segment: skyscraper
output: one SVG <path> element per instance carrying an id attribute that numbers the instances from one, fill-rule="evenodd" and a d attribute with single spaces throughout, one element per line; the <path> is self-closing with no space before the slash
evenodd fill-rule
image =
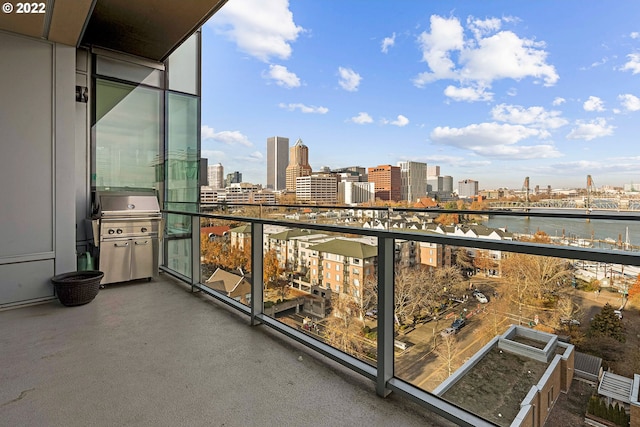
<path id="1" fill-rule="evenodd" d="M 397 163 L 401 170 L 401 198 L 412 203 L 421 197 L 425 197 L 427 193 L 427 163 L 409 161 L 399 162 Z"/>
<path id="2" fill-rule="evenodd" d="M 380 165 L 376 167 L 368 168 L 368 181 L 375 183 L 375 199 L 397 201 L 401 200 L 401 172 L 400 167 L 389 165 Z"/>
<path id="3" fill-rule="evenodd" d="M 219 189 L 224 187 L 224 167 L 220 162 L 214 165 L 208 166 L 208 186 Z"/>
<path id="4" fill-rule="evenodd" d="M 267 188 L 278 190 L 286 189 L 286 171 L 289 160 L 289 139 L 287 138 L 275 136 L 267 138 Z"/>
<path id="5" fill-rule="evenodd" d="M 308 147 L 304 145 L 300 137 L 290 149 L 289 164 L 286 168 L 286 189 L 290 191 L 296 191 L 296 178 L 300 177 L 309 176 L 311 175 L 312 169 L 308 161 Z"/>

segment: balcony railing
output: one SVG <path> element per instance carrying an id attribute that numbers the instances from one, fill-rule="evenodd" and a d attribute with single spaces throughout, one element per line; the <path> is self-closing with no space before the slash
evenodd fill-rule
<path id="1" fill-rule="evenodd" d="M 375 382 L 377 394 L 383 397 L 394 391 L 461 425 L 474 426 L 503 425 L 502 421 L 467 407 L 459 402 L 436 395 L 433 391 L 469 358 L 494 338 L 507 330 L 510 323 L 533 327 L 539 323 L 538 311 L 526 301 L 520 287 L 533 278 L 522 275 L 522 284 L 502 271 L 518 254 L 546 260 L 561 260 L 557 278 L 538 290 L 541 299 L 557 303 L 562 298 L 574 298 L 577 292 L 576 279 L 578 272 L 588 273 L 594 268 L 584 266 L 601 266 L 600 274 L 606 279 L 609 267 L 609 283 L 614 280 L 613 265 L 629 271 L 640 265 L 640 254 L 631 247 L 602 248 L 571 245 L 552 235 L 548 240 L 500 240 L 388 228 L 384 230 L 318 223 L 315 219 L 305 222 L 280 220 L 269 217 L 269 209 L 302 209 L 296 205 L 260 207 L 259 218 L 249 216 L 257 207 L 243 204 L 237 209 L 248 209 L 247 215 L 221 213 L 197 213 L 175 210 L 164 210 L 166 215 L 182 215 L 191 218 L 189 262 L 190 275 L 162 266 L 164 271 L 190 284 L 193 291 L 202 291 L 250 317 L 251 324 L 268 326 Z M 316 317 L 304 313 L 300 303 L 284 298 L 287 284 L 281 281 L 294 276 L 294 271 L 276 270 L 277 278 L 269 277 L 265 284 L 265 269 L 273 268 L 264 251 L 265 234 L 271 226 L 314 231 L 325 236 L 309 247 L 320 261 L 316 266 L 311 265 L 305 270 L 320 269 L 322 251 L 327 249 L 327 235 L 342 242 L 369 236 L 377 241 L 374 255 L 340 254 L 362 259 L 360 268 L 371 267 L 369 288 L 361 283 L 356 300 L 338 297 L 346 285 L 324 302 L 326 316 Z M 491 266 L 485 273 L 479 260 L 471 267 L 452 266 L 463 276 L 437 290 L 420 307 L 413 307 L 409 315 L 403 311 L 417 299 L 417 294 L 403 295 L 403 269 L 395 249 L 397 240 L 435 244 L 442 248 L 462 248 L 465 253 L 492 253 Z M 213 270 L 221 266 L 201 255 L 200 226 L 200 222 L 250 225 L 250 269 L 250 290 L 246 298 L 223 291 L 207 281 Z M 589 221 L 595 225 L 613 221 L 623 224 L 637 224 L 640 217 L 632 215 L 577 214 L 497 211 L 489 214 L 499 217 L 553 218 L 558 220 Z M 458 336 L 466 348 L 450 355 L 442 348 L 447 337 L 439 331 L 456 318 L 465 318 L 483 332 L 471 335 L 463 328 Z M 478 286 L 490 297 L 490 304 L 477 303 L 469 291 L 461 291 L 461 282 L 467 289 Z M 442 211 L 467 216 L 488 216 L 486 211 Z M 612 294 L 608 298 L 616 304 L 626 302 L 626 293 Z M 615 278 L 628 289 L 631 281 L 622 274 Z M 308 273 L 306 280 L 299 271 L 298 277 L 313 289 L 314 284 Z M 421 333 L 420 338 L 413 338 L 406 330 L 412 328 Z M 285 314 L 278 315 L 273 306 L 280 306 Z M 408 209 L 412 213 L 439 212 Z M 318 300 L 308 304 L 320 303 L 320 296 L 311 292 Z M 423 277 L 433 277 L 425 268 Z M 588 283 L 588 276 L 577 279 Z M 442 362 L 449 361 L 448 372 Z M 470 335 L 485 337 L 471 340 Z M 550 311 L 560 315 L 558 307 Z M 383 208 L 381 218 L 389 213 Z M 316 305 L 310 312 L 318 314 Z M 321 275 L 323 283 L 331 283 Z M 595 280 L 600 277 L 596 267 Z M 201 277 L 207 267 L 207 277 Z M 342 280 L 332 282 L 344 285 Z"/>

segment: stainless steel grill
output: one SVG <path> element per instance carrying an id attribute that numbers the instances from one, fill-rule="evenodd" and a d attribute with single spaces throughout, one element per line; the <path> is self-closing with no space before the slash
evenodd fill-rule
<path id="1" fill-rule="evenodd" d="M 99 268 L 104 274 L 102 284 L 114 283 L 146 278 L 150 280 L 158 275 L 159 242 L 162 237 L 163 222 L 157 197 L 153 194 L 143 193 L 98 193 L 96 197 L 96 213 L 93 218 L 92 225 L 95 246 L 99 248 Z"/>

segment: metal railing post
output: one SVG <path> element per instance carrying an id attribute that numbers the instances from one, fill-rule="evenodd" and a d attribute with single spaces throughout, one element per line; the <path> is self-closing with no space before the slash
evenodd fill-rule
<path id="1" fill-rule="evenodd" d="M 191 248 L 191 279 L 192 291 L 194 286 L 201 283 L 201 264 L 200 257 L 201 259 L 200 246 L 200 217 L 195 215 L 194 215 L 190 217 L 191 219 L 191 239 L 192 243 Z"/>
<path id="2" fill-rule="evenodd" d="M 263 280 L 263 224 L 252 222 L 251 225 L 251 269 L 252 275 L 251 298 L 251 324 L 256 325 L 262 323 L 255 317 L 263 312 L 264 287 Z"/>
<path id="3" fill-rule="evenodd" d="M 385 397 L 392 391 L 387 388 L 387 383 L 394 375 L 394 266 L 394 238 L 378 238 L 378 316 L 377 320 L 378 324 L 377 331 L 377 372 L 376 391 L 379 396 Z"/>

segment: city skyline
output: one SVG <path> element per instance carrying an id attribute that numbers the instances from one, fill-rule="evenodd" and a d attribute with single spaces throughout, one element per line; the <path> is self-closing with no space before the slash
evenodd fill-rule
<path id="1" fill-rule="evenodd" d="M 476 3 L 453 1 L 444 3 L 346 1 L 327 7 L 325 2 L 233 0 L 203 28 L 202 154 L 211 164 L 221 162 L 232 170 L 241 170 L 248 181 L 266 184 L 266 138 L 277 134 L 306 141 L 314 170 L 359 165 L 366 167 L 412 160 L 438 166 L 455 180 L 477 179 L 481 189 L 520 188 L 528 175 L 532 187 L 585 187 L 587 174 L 592 176 L 595 186 L 617 186 L 640 181 L 640 158 L 634 145 L 640 106 L 640 26 L 632 19 L 640 4 L 566 1 L 511 2 L 501 1 Z"/>

